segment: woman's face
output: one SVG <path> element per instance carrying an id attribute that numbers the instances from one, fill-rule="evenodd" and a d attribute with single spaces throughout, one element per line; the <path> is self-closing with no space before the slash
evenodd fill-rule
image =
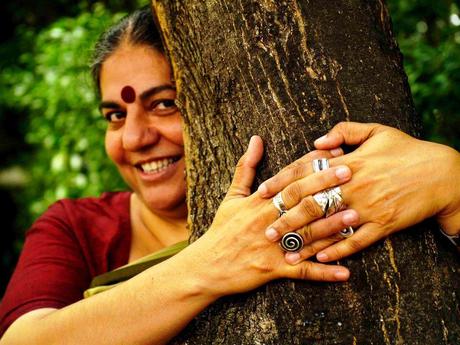
<path id="1" fill-rule="evenodd" d="M 105 141 L 106 151 L 117 167 L 126 182 L 151 211 L 161 213 L 177 212 L 180 217 L 185 209 L 184 151 L 180 113 L 174 103 L 176 93 L 169 64 L 163 54 L 145 45 L 135 45 L 123 44 L 104 62 L 101 70 L 100 83 L 102 99 L 100 108 L 108 123 Z"/>

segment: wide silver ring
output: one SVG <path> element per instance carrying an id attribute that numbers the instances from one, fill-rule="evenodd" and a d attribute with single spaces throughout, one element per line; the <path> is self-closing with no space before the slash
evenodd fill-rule
<path id="1" fill-rule="evenodd" d="M 281 192 L 278 192 L 272 200 L 273 204 L 278 211 L 279 211 L 279 215 L 280 217 L 286 213 L 287 211 L 286 207 L 282 198 Z"/>
<path id="2" fill-rule="evenodd" d="M 304 245 L 304 241 L 302 236 L 296 232 L 287 232 L 281 239 L 279 244 L 282 249 L 287 252 L 296 252 L 300 251 L 303 247 Z"/>
<path id="3" fill-rule="evenodd" d="M 320 171 L 325 170 L 329 168 L 329 163 L 328 159 L 324 158 L 319 158 L 321 159 L 314 159 L 312 162 L 312 168 L 314 173 L 316 173 Z"/>
<path id="4" fill-rule="evenodd" d="M 342 193 L 340 187 L 335 187 L 317 193 L 312 196 L 316 202 L 321 208 L 325 217 L 329 216 L 336 213 L 344 208 Z"/>
<path id="5" fill-rule="evenodd" d="M 354 230 L 353 227 L 349 226 L 346 228 L 341 230 L 339 233 L 341 237 L 346 238 L 350 237 L 354 234 Z"/>

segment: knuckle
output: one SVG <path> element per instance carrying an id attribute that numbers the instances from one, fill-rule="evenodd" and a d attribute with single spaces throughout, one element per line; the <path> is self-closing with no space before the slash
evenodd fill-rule
<path id="1" fill-rule="evenodd" d="M 273 266 L 266 262 L 255 262 L 257 263 L 253 263 L 253 268 L 258 272 L 262 274 L 270 274 L 274 271 Z"/>
<path id="2" fill-rule="evenodd" d="M 296 180 L 303 177 L 304 176 L 305 168 L 305 164 L 299 161 L 295 161 L 289 165 L 288 170 L 287 170 L 292 180 Z"/>
<path id="3" fill-rule="evenodd" d="M 299 204 L 300 209 L 302 213 L 303 214 L 311 219 L 315 219 L 319 218 L 323 216 L 323 213 L 321 209 L 311 197 L 309 197 L 301 200 Z"/>
<path id="4" fill-rule="evenodd" d="M 354 239 L 352 235 L 351 237 L 347 239 L 348 244 L 347 242 L 348 247 L 354 252 L 361 250 L 363 246 L 362 247 L 362 243 L 358 240 Z M 344 255 L 342 254 L 341 256 L 343 257 Z M 342 253 L 337 253 L 340 254 Z"/>
<path id="5" fill-rule="evenodd" d="M 305 280 L 310 278 L 311 276 L 311 272 L 313 268 L 313 263 L 310 261 L 305 261 L 301 264 L 303 265 L 299 265 L 299 278 Z"/>
<path id="6" fill-rule="evenodd" d="M 283 200 L 286 200 L 291 206 L 296 204 L 299 203 L 302 198 L 302 189 L 300 183 L 296 182 L 294 182 L 286 188 L 284 193 L 286 197 L 287 198 Z"/>
<path id="7" fill-rule="evenodd" d="M 299 231 L 303 238 L 306 243 L 312 243 L 314 239 L 312 230 L 310 225 L 306 225 L 300 230 Z"/>

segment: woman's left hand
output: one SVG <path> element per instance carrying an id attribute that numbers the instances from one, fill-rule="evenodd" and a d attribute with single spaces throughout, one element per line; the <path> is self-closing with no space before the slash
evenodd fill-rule
<path id="1" fill-rule="evenodd" d="M 378 124 L 365 124 L 345 122 L 337 125 L 325 136 L 315 142 L 316 149 L 327 150 L 338 148 L 341 144 L 360 145 L 354 152 L 331 159 L 330 166 L 345 165 L 350 167 L 353 173 L 352 180 L 341 186 L 344 202 L 349 207 L 357 210 L 360 215 L 360 226 L 351 237 L 338 241 L 339 237 L 335 236 L 310 243 L 300 254 L 304 259 L 318 252 L 317 259 L 323 262 L 337 260 L 357 252 L 397 231 L 406 228 L 427 218 L 436 215 L 441 226 L 447 234 L 454 235 L 460 233 L 460 153 L 446 146 L 416 139 L 396 129 Z M 281 171 L 278 175 L 264 182 L 263 193 L 264 197 L 270 197 L 283 188 L 286 173 Z"/>

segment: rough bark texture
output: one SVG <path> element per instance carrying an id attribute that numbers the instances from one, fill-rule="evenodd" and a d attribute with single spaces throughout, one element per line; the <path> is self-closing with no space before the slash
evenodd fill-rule
<path id="1" fill-rule="evenodd" d="M 206 1 L 184 0 L 154 0 L 153 5 L 170 57 L 179 91 L 178 99 L 185 121 L 189 208 L 193 238 L 200 236 L 209 225 L 229 185 L 235 163 L 243 152 L 251 135 L 258 134 L 264 139 L 267 151 L 257 181 L 265 179 L 312 148 L 312 141 L 341 120 L 385 123 L 415 135 L 419 133 L 420 121 L 414 109 L 399 50 L 394 40 L 387 11 L 383 2 L 378 0 L 310 0 L 298 1 L 252 0 Z M 347 284 L 328 284 L 287 281 L 274 282 L 252 293 L 223 299 L 197 317 L 173 343 L 181 344 L 460 344 L 459 290 L 460 286 L 459 261 L 456 252 L 439 234 L 434 223 L 427 222 L 390 238 L 342 262 L 354 273 Z"/>

